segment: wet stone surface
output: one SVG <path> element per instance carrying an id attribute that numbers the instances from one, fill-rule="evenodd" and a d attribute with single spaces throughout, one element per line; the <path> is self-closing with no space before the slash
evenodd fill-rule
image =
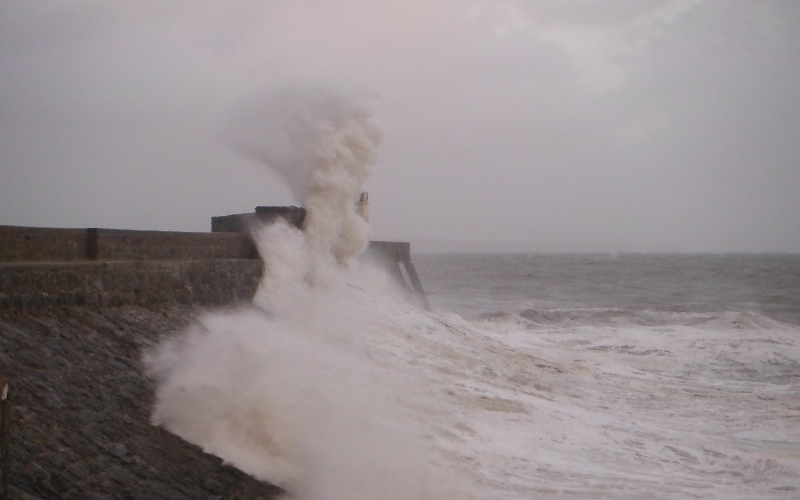
<path id="1" fill-rule="evenodd" d="M 131 306 L 118 308 L 95 309 L 81 308 L 43 309 L 27 313 L 0 312 L 0 373 L 10 378 L 13 419 L 11 431 L 11 491 L 13 499 L 266 499 L 280 495 L 280 489 L 256 480 L 149 422 L 153 399 L 153 383 L 144 376 L 141 361 L 142 349 L 155 344 L 162 336 L 180 329 L 191 322 L 197 312 L 189 306 L 150 309 Z"/>

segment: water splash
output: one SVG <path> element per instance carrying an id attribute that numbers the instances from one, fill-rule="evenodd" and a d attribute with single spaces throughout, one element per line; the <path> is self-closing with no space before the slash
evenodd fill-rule
<path id="1" fill-rule="evenodd" d="M 448 498 L 441 472 L 432 482 L 433 467 L 428 437 L 406 405 L 426 392 L 408 374 L 383 361 L 380 345 L 389 345 L 397 332 L 386 322 L 394 315 L 420 314 L 391 295 L 385 275 L 353 259 L 367 244 L 367 225 L 355 212 L 354 203 L 373 165 L 380 136 L 367 110 L 351 97 L 315 89 L 280 92 L 250 107 L 235 120 L 235 145 L 280 172 L 308 210 L 303 232 L 281 221 L 253 234 L 266 268 L 252 307 L 203 314 L 195 325 L 164 341 L 144 357 L 149 373 L 158 383 L 152 421 L 252 475 L 271 482 L 304 499 Z"/>

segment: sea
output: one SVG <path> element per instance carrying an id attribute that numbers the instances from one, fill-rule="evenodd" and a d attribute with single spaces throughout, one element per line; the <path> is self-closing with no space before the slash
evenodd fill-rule
<path id="1" fill-rule="evenodd" d="M 251 229 L 265 269 L 252 303 L 199 313 L 196 322 L 145 352 L 143 362 L 157 389 L 151 420 L 249 474 L 284 488 L 288 498 L 300 500 L 761 499 L 800 499 L 800 256 L 775 255 L 666 255 L 414 254 L 414 260 L 433 310 L 417 307 L 384 269 L 357 257 L 367 244 L 370 226 L 353 205 L 369 176 L 381 135 L 366 106 L 354 97 L 317 89 L 286 90 L 249 105 L 230 130 L 233 146 L 276 170 L 308 212 L 302 231 L 281 221 Z"/>
<path id="2" fill-rule="evenodd" d="M 455 405 L 451 443 L 456 460 L 493 498 L 626 499 L 799 499 L 800 489 L 800 255 L 764 254 L 473 254 L 416 254 L 413 259 L 435 314 L 472 337 L 472 356 L 457 348 L 453 363 L 464 377 L 453 388 L 466 389 L 474 399 L 472 404 Z"/>
<path id="3" fill-rule="evenodd" d="M 326 259 L 308 258 L 307 239 L 296 229 L 278 225 L 268 228 L 257 240 L 267 268 L 252 306 L 204 313 L 194 326 L 166 340 L 144 358 L 158 385 L 153 421 L 253 476 L 286 488 L 289 497 L 303 500 L 610 499 L 800 499 L 800 255 L 491 254 L 419 254 L 413 258 L 433 311 L 411 304 L 378 265 L 343 268 Z"/>
<path id="4" fill-rule="evenodd" d="M 702 499 L 800 499 L 800 255 L 510 254 L 414 254 L 414 262 L 433 310 L 414 306 L 378 265 L 339 266 L 323 254 L 310 254 L 306 236 L 293 228 L 275 224 L 257 238 L 266 271 L 252 305 L 202 313 L 195 324 L 146 353 L 144 361 L 158 385 L 152 421 L 256 477 L 285 488 L 289 498 L 304 500 L 357 500 Z"/>
<path id="5" fill-rule="evenodd" d="M 529 316 L 542 315 L 538 320 L 556 322 L 572 318 L 588 322 L 592 318 L 601 321 L 656 321 L 656 314 L 674 318 L 676 313 L 698 314 L 753 313 L 786 323 L 800 325 L 800 254 L 626 254 L 462 253 L 432 253 L 414 255 L 415 266 L 422 277 L 428 298 L 438 309 L 453 312 L 471 319 L 511 312 Z"/>

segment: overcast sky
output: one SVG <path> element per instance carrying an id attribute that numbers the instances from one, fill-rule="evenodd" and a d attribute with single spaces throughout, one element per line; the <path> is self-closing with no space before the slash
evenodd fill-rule
<path id="1" fill-rule="evenodd" d="M 211 216 L 252 211 L 256 205 L 298 204 L 276 174 L 227 146 L 220 133 L 234 108 L 249 96 L 287 85 L 332 85 L 367 93 L 384 137 L 374 175 L 368 184 L 374 239 L 408 239 L 424 247 L 445 239 L 452 246 L 520 249 L 674 251 L 800 251 L 800 1 L 734 0 L 364 0 L 140 0 L 133 2 L 86 0 L 0 0 L 0 225 L 119 228 L 208 231 Z"/>

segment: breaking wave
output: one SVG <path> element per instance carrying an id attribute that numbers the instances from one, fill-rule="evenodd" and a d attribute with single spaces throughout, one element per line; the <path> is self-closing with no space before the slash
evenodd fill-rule
<path id="1" fill-rule="evenodd" d="M 478 315 L 478 320 L 493 322 L 510 321 L 527 328 L 548 327 L 591 326 L 605 327 L 610 326 L 695 326 L 700 328 L 727 329 L 780 329 L 793 328 L 791 324 L 784 323 L 752 311 L 701 312 L 656 311 L 652 310 L 636 311 L 614 308 L 585 308 L 535 309 L 526 309 L 522 311 L 502 311 Z"/>
<path id="2" fill-rule="evenodd" d="M 380 136 L 364 107 L 350 97 L 316 89 L 283 92 L 253 105 L 232 130 L 245 129 L 236 146 L 280 171 L 309 210 L 304 232 L 279 222 L 254 233 L 266 269 L 253 303 L 237 309 L 203 313 L 191 327 L 167 339 L 145 355 L 146 367 L 158 384 L 152 421 L 250 474 L 285 488 L 292 497 L 311 500 L 502 498 L 721 498 L 796 498 L 800 487 L 800 436 L 796 398 L 800 385 L 800 328 L 747 312 L 630 311 L 623 308 L 528 309 L 486 315 L 472 322 L 449 312 L 427 313 L 397 298 L 384 273 L 355 258 L 366 242 L 366 225 L 355 216 L 353 202 L 373 163 Z"/>
<path id="3" fill-rule="evenodd" d="M 298 91 L 282 91 L 250 107 L 233 128 L 248 131 L 234 141 L 238 147 L 280 172 L 308 210 L 303 232 L 283 222 L 256 230 L 254 236 L 266 269 L 250 308 L 204 313 L 192 327 L 166 340 L 144 357 L 149 373 L 158 383 L 152 421 L 246 472 L 277 485 L 302 499 L 449 498 L 457 495 L 456 482 L 446 482 L 447 472 L 436 468 L 429 432 L 410 408 L 434 406 L 421 379 L 406 365 L 389 362 L 400 354 L 390 349 L 406 341 L 407 332 L 396 325 L 411 316 L 426 324 L 426 316 L 395 297 L 384 273 L 355 259 L 367 244 L 367 223 L 355 213 L 354 202 L 373 165 L 380 136 L 366 109 L 351 97 L 317 88 Z"/>

